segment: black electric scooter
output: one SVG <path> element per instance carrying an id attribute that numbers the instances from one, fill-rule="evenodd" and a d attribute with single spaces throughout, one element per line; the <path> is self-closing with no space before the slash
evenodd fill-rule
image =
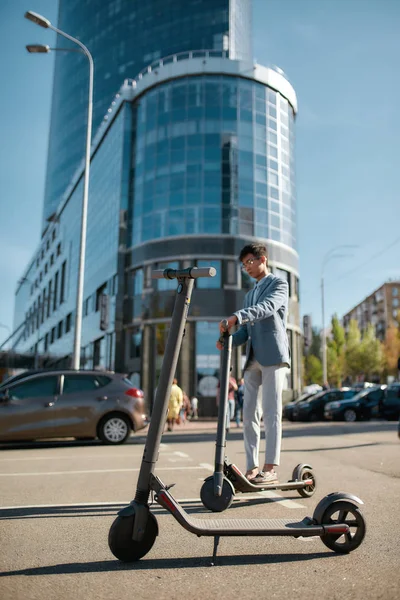
<path id="1" fill-rule="evenodd" d="M 195 278 L 213 276 L 217 273 L 214 268 L 191 268 L 179 270 L 169 269 L 153 272 L 153 278 L 178 279 L 178 284 L 174 308 L 149 428 L 137 483 L 135 499 L 119 512 L 109 531 L 108 541 L 111 552 L 121 561 L 132 562 L 144 557 L 151 549 L 158 534 L 158 524 L 149 507 L 149 497 L 154 492 L 156 501 L 177 520 L 183 528 L 199 537 L 210 536 L 214 538 L 214 546 L 212 564 L 215 564 L 217 549 L 220 536 L 284 536 L 301 537 L 320 536 L 323 543 L 329 548 L 338 553 L 348 553 L 356 548 L 362 543 L 365 533 L 365 521 L 357 505 L 363 502 L 351 494 L 340 492 L 331 494 L 322 499 L 316 507 L 312 518 L 306 517 L 300 521 L 289 519 L 197 519 L 185 512 L 169 491 L 172 485 L 165 485 L 154 473 L 166 417 L 169 397 L 173 378 L 176 368 Z"/>
<path id="2" fill-rule="evenodd" d="M 221 512 L 229 508 L 233 501 L 236 492 L 249 493 L 255 493 L 268 490 L 297 490 L 302 497 L 310 497 L 314 494 L 316 486 L 316 479 L 310 464 L 300 464 L 295 467 L 292 474 L 292 480 L 280 483 L 262 484 L 254 484 L 249 481 L 236 465 L 229 463 L 225 454 L 226 444 L 226 426 L 228 407 L 228 393 L 227 386 L 229 381 L 232 347 L 232 337 L 227 330 L 228 322 L 224 322 L 226 330 L 219 340 L 222 345 L 220 368 L 221 380 L 221 391 L 218 415 L 218 422 L 215 453 L 214 474 L 206 478 L 201 488 L 200 497 L 203 504 L 206 508 L 214 512 Z"/>

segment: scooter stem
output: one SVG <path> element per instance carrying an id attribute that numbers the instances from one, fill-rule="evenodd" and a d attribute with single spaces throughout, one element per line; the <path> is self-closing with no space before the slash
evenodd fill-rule
<path id="1" fill-rule="evenodd" d="M 193 288 L 194 280 L 187 276 L 178 278 L 178 285 L 173 313 L 164 355 L 153 408 L 137 485 L 135 500 L 142 503 L 147 503 L 150 491 L 149 481 L 157 460 L 161 439 L 165 425 L 165 420 L 171 388 L 177 365 Z"/>
<path id="2" fill-rule="evenodd" d="M 215 459 L 214 476 L 214 496 L 221 496 L 222 492 L 224 473 L 224 466 L 226 442 L 226 429 L 228 406 L 229 383 L 230 373 L 230 367 L 232 348 L 232 337 L 227 329 L 220 338 L 223 347 L 221 352 L 220 371 L 220 395 L 218 415 L 218 422 Z"/>

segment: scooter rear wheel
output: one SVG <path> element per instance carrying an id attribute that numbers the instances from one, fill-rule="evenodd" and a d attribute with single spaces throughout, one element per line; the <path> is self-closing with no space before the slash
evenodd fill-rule
<path id="1" fill-rule="evenodd" d="M 351 502 L 345 501 L 337 501 L 329 505 L 325 511 L 322 518 L 322 525 L 328 525 L 344 523 L 350 527 L 349 533 L 345 534 L 326 534 L 321 537 L 322 542 L 330 549 L 338 553 L 346 554 L 356 549 L 362 542 L 364 538 L 366 530 L 366 523 L 363 515 L 359 508 Z"/>
<path id="2" fill-rule="evenodd" d="M 206 478 L 201 488 L 200 497 L 202 502 L 205 507 L 213 512 L 222 512 L 231 506 L 235 493 L 232 483 L 224 477 L 221 496 L 216 496 L 214 493 L 214 477 L 212 476 Z"/>
<path id="3" fill-rule="evenodd" d="M 313 470 L 308 467 L 304 467 L 300 469 L 296 468 L 293 473 L 293 479 L 296 480 L 303 481 L 309 479 L 313 480 L 311 485 L 307 485 L 302 488 L 297 489 L 299 495 L 305 498 L 311 497 L 315 493 L 316 485 L 316 478 Z"/>
<path id="4" fill-rule="evenodd" d="M 156 519 L 153 514 L 149 511 L 145 532 L 141 541 L 136 541 L 132 539 L 132 535 L 135 515 L 124 517 L 118 516 L 113 523 L 110 529 L 108 539 L 109 548 L 116 558 L 124 562 L 133 562 L 138 560 L 147 554 L 152 547 L 158 534 L 158 525 Z"/>

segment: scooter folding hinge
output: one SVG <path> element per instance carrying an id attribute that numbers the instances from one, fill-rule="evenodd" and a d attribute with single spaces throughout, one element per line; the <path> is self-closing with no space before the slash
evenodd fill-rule
<path id="1" fill-rule="evenodd" d="M 172 483 L 170 484 L 165 486 L 165 490 L 167 491 L 169 490 L 176 485 L 176 483 Z"/>

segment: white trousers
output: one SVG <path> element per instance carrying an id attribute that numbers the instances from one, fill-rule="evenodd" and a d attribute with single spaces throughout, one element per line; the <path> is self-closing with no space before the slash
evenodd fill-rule
<path id="1" fill-rule="evenodd" d="M 282 417 L 282 395 L 285 377 L 288 371 L 286 365 L 261 366 L 254 357 L 244 374 L 243 429 L 247 468 L 248 471 L 259 466 L 260 424 L 262 414 L 265 431 L 265 464 L 280 465 Z"/>

